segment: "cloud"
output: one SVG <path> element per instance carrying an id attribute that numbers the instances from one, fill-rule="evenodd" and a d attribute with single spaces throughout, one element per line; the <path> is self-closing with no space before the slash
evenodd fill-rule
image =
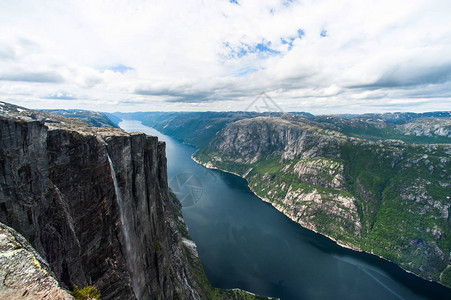
<path id="1" fill-rule="evenodd" d="M 22 82 L 43 83 L 58 83 L 63 82 L 63 78 L 58 73 L 50 72 L 22 72 L 18 73 L 14 72 L 15 73 L 4 74 L 0 74 L 0 81 L 17 81 Z"/>
<path id="2" fill-rule="evenodd" d="M 346 109 L 363 111 L 374 109 L 391 109 L 393 103 L 413 109 L 448 109 L 451 92 L 451 38 L 449 33 L 451 4 L 448 0 L 399 0 L 290 1 L 282 0 L 194 1 L 119 0 L 112 2 L 86 0 L 49 2 L 44 5 L 30 0 L 0 2 L 0 96 L 34 108 L 66 105 L 79 108 L 98 108 L 102 110 L 150 110 L 156 107 L 160 110 L 219 110 L 242 109 L 260 93 L 266 92 L 285 110 L 341 112 Z M 73 95 L 83 95 L 82 100 Z"/>
<path id="3" fill-rule="evenodd" d="M 374 83 L 352 86 L 350 88 L 371 89 L 398 88 L 412 88 L 429 84 L 442 84 L 451 82 L 451 64 L 447 65 L 427 66 L 411 69 L 413 68 L 402 66 L 397 66 L 387 71 L 378 79 Z"/>
<path id="4" fill-rule="evenodd" d="M 163 96 L 167 102 L 176 102 L 195 103 L 209 101 L 211 101 L 209 97 L 212 95 L 212 92 L 206 91 L 199 91 L 195 92 L 185 91 L 181 91 L 165 89 L 156 90 L 150 89 L 139 89 L 134 92 L 138 95 L 155 96 Z"/>
<path id="5" fill-rule="evenodd" d="M 76 100 L 79 98 L 74 95 L 65 91 L 58 91 L 60 92 L 55 92 L 45 96 L 41 97 L 43 99 L 48 99 L 65 100 Z"/>
<path id="6" fill-rule="evenodd" d="M 291 50 L 293 46 L 293 44 L 298 38 L 301 39 L 305 36 L 305 32 L 301 29 L 298 29 L 296 35 L 289 36 L 284 38 L 283 36 L 281 39 L 281 41 L 283 45 L 288 45 L 288 50 Z"/>
<path id="7" fill-rule="evenodd" d="M 14 59 L 16 55 L 14 49 L 8 46 L 4 45 L 0 45 L 0 60 L 7 60 Z"/>

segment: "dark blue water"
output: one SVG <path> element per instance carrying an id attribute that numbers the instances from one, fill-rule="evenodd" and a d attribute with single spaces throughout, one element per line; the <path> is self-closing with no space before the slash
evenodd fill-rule
<path id="1" fill-rule="evenodd" d="M 195 148 L 181 143 L 137 121 L 124 121 L 119 124 L 126 131 L 138 131 L 157 136 L 167 142 L 168 175 L 171 187 L 181 193 L 181 198 L 186 190 L 180 189 L 183 184 L 195 190 L 191 198 L 186 201 L 182 211 L 192 237 L 198 247 L 199 254 L 208 278 L 213 286 L 221 288 L 239 288 L 259 294 L 287 299 L 451 299 L 451 290 L 434 283 L 430 283 L 404 271 L 395 265 L 377 257 L 342 248 L 330 240 L 303 228 L 251 193 L 245 180 L 234 175 L 215 170 L 206 169 L 190 159 Z"/>

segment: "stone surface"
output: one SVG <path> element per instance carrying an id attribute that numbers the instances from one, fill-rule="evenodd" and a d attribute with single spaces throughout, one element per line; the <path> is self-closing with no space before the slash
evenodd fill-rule
<path id="1" fill-rule="evenodd" d="M 1 223 L 0 224 L 0 299 L 43 299 L 66 300 L 74 299 L 67 291 L 61 288 L 47 264 L 32 247 L 27 240 L 13 229 Z"/>

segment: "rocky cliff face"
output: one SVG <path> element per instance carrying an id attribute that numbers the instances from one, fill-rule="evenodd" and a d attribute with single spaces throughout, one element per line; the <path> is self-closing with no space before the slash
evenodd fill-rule
<path id="1" fill-rule="evenodd" d="M 259 118 L 241 120 L 230 124 L 215 136 L 207 147 L 201 148 L 195 155 L 196 159 L 205 165 L 236 173 L 247 179 L 250 187 L 257 195 L 303 226 L 328 236 L 345 246 L 377 254 L 397 263 L 404 268 L 429 279 L 439 281 L 451 287 L 451 270 L 449 237 L 451 233 L 449 211 L 451 204 L 449 190 L 451 179 L 450 144 L 432 145 L 411 145 L 392 140 L 373 141 L 351 137 L 311 121 L 288 117 L 284 118 L 258 117 Z"/>
<path id="2" fill-rule="evenodd" d="M 285 161 L 296 157 L 308 158 L 327 155 L 336 157 L 338 148 L 337 141 L 344 141 L 344 136 L 337 132 L 316 127 L 307 123 L 295 122 L 281 118 L 265 117 L 258 117 L 251 119 L 245 119 L 232 123 L 223 130 L 220 135 L 213 140 L 213 145 L 219 152 L 226 153 L 232 157 L 236 155 L 243 159 L 243 162 L 252 163 L 268 155 L 273 156 L 281 156 Z"/>
<path id="3" fill-rule="evenodd" d="M 155 138 L 140 134 L 128 134 L 120 130 L 94 128 L 75 120 L 20 108 L 0 102 L 0 221 L 14 228 L 25 237 L 48 263 L 56 278 L 68 289 L 78 286 L 94 285 L 100 290 L 103 299 L 151 299 L 200 298 L 197 285 L 192 276 L 180 235 L 176 229 L 167 183 L 165 145 Z"/>
<path id="4" fill-rule="evenodd" d="M 396 129 L 408 136 L 425 136 L 430 137 L 439 136 L 444 137 L 451 138 L 451 118 L 442 118 L 440 119 L 429 118 L 425 119 L 415 120 L 414 121 L 397 126 Z"/>

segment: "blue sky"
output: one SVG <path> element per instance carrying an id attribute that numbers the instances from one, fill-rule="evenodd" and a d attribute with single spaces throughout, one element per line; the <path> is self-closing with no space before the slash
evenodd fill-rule
<path id="1" fill-rule="evenodd" d="M 451 110 L 451 0 L 422 1 L 316 0 L 303 1 L 270 0 L 206 1 L 84 0 L 76 1 L 54 0 L 32 1 L 0 1 L 0 100 L 32 108 L 76 108 L 106 111 L 159 111 L 243 110 L 261 93 L 268 95 L 285 111 L 308 111 L 314 113 L 341 113 Z"/>

